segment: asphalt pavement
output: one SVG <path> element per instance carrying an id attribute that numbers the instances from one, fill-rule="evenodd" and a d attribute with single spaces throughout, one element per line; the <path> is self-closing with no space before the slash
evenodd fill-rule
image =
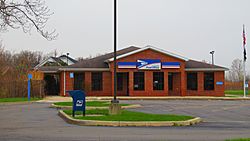
<path id="1" fill-rule="evenodd" d="M 169 114 L 182 114 L 194 116 L 198 116 L 204 119 L 204 122 L 196 125 L 185 127 L 92 127 L 72 125 L 65 122 L 57 115 L 57 110 L 48 107 L 51 105 L 49 103 L 11 104 L 0 104 L 0 140 L 7 141 L 124 141 L 171 141 L 223 141 L 224 139 L 241 138 L 250 138 L 250 101 L 233 101 L 211 100 L 150 100 L 134 100 L 132 101 L 121 101 L 121 103 L 130 103 L 143 105 L 143 107 L 138 109 L 132 109 L 130 110 L 141 111 L 150 113 Z"/>

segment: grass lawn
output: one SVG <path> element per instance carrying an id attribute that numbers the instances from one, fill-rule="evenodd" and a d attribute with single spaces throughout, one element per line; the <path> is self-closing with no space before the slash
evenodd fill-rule
<path id="1" fill-rule="evenodd" d="M 121 115 L 109 115 L 108 113 L 109 111 L 105 109 L 101 110 L 99 109 L 97 110 L 86 110 L 86 114 L 91 115 L 91 114 L 104 115 L 102 116 L 85 116 L 87 117 L 81 116 L 75 117 L 76 119 L 87 120 L 92 120 L 111 121 L 182 121 L 191 119 L 194 117 L 182 115 L 177 115 L 159 114 L 153 114 L 138 112 L 123 110 Z M 72 110 L 64 110 L 65 113 L 71 116 L 72 114 Z M 83 113 L 81 112 L 76 112 L 76 115 L 80 115 Z"/>
<path id="2" fill-rule="evenodd" d="M 110 102 L 106 101 L 87 101 L 86 104 L 86 106 L 93 107 L 108 107 L 110 104 Z M 55 105 L 60 106 L 72 106 L 72 102 L 58 102 L 54 103 Z M 127 106 L 130 104 L 121 104 L 121 106 Z"/>
<path id="3" fill-rule="evenodd" d="M 238 95 L 243 95 L 244 91 L 242 90 L 227 90 L 223 93 L 227 94 Z"/>
<path id="4" fill-rule="evenodd" d="M 28 98 L 0 98 L 0 103 L 3 102 L 23 102 L 28 101 Z M 34 101 L 41 100 L 41 98 L 31 98 L 31 101 Z"/>
<path id="5" fill-rule="evenodd" d="M 224 141 L 250 141 L 250 138 L 242 139 L 244 138 L 240 139 L 229 139 Z"/>

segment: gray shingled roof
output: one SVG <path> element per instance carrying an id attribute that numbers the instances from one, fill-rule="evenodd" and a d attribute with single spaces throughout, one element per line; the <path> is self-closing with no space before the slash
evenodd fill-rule
<path id="1" fill-rule="evenodd" d="M 185 65 L 186 69 L 196 69 L 200 68 L 215 69 L 223 69 L 227 70 L 227 68 L 216 65 L 214 65 L 203 62 L 192 60 L 188 60 L 190 61 L 187 61 Z"/>
<path id="2" fill-rule="evenodd" d="M 107 60 L 111 58 L 113 58 L 113 52 L 111 53 L 105 54 L 94 58 L 83 60 L 74 64 L 69 66 L 51 67 L 43 67 L 38 70 L 45 71 L 56 71 L 60 68 L 73 68 L 71 69 L 78 68 L 105 68 L 109 68 L 108 63 L 104 62 Z M 187 60 L 185 66 L 186 64 L 186 69 L 209 69 L 228 70 L 227 68 L 216 65 L 212 65 L 207 63 L 193 60 Z M 117 52 L 117 56 L 125 54 L 139 49 L 141 49 L 137 47 L 132 46 L 118 51 Z"/>
<path id="3" fill-rule="evenodd" d="M 111 53 L 106 54 L 99 56 L 98 56 L 94 58 L 84 60 L 69 66 L 64 67 L 66 68 L 109 68 L 108 64 L 104 61 L 111 58 L 113 58 L 113 52 Z M 132 46 L 118 51 L 117 52 L 117 56 L 128 53 L 135 50 L 140 49 L 140 48 Z"/>

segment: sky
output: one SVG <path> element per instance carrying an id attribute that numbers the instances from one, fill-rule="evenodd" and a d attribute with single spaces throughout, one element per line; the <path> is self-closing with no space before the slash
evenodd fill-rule
<path id="1" fill-rule="evenodd" d="M 249 43 L 246 47 L 249 55 L 250 49 L 250 37 L 247 36 L 250 31 L 250 0 L 118 0 L 118 49 L 134 46 L 142 47 L 150 45 L 199 61 L 204 60 L 211 62 L 211 55 L 208 53 L 213 50 L 215 51 L 215 64 L 230 68 L 232 61 L 237 58 L 243 58 L 242 35 L 242 25 L 245 24 L 247 40 L 249 39 Z M 87 57 L 112 52 L 113 48 L 113 0 L 46 0 L 46 3 L 54 14 L 50 18 L 46 27 L 49 31 L 55 29 L 59 35 L 56 40 L 48 41 L 41 36 L 35 31 L 26 34 L 19 30 L 14 30 L 10 29 L 5 33 L 1 33 L 0 37 L 6 49 L 14 52 L 18 52 L 22 50 L 41 51 L 45 54 L 52 52 L 56 49 L 61 54 L 69 52 L 72 57 Z M 246 68 L 250 72 L 250 56 Z"/>

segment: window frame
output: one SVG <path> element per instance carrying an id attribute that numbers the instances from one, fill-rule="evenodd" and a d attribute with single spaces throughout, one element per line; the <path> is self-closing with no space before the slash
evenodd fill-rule
<path id="1" fill-rule="evenodd" d="M 134 91 L 145 91 L 145 72 L 134 72 L 133 74 L 133 78 L 134 82 L 133 83 Z M 134 86 L 138 85 L 138 87 L 137 88 Z"/>
<path id="2" fill-rule="evenodd" d="M 101 72 L 92 72 L 91 75 L 91 90 L 94 91 L 103 91 L 103 73 Z"/>
<path id="3" fill-rule="evenodd" d="M 164 91 L 164 72 L 153 72 L 153 90 L 156 91 Z M 158 81 L 158 83 L 154 83 L 157 81 Z"/>
<path id="4" fill-rule="evenodd" d="M 207 91 L 211 91 L 215 90 L 215 86 L 214 82 L 215 82 L 214 76 L 214 72 L 204 72 L 204 90 Z M 210 77 L 211 80 L 207 80 L 210 79 L 208 77 L 209 75 L 213 77 Z M 210 87 L 211 85 L 211 89 Z"/>
<path id="5" fill-rule="evenodd" d="M 187 90 L 197 91 L 198 89 L 198 73 L 196 72 L 187 72 Z M 195 82 L 194 87 L 191 83 Z M 194 77 L 188 77 L 190 76 L 196 76 Z M 193 79 L 195 80 L 192 80 Z"/>

